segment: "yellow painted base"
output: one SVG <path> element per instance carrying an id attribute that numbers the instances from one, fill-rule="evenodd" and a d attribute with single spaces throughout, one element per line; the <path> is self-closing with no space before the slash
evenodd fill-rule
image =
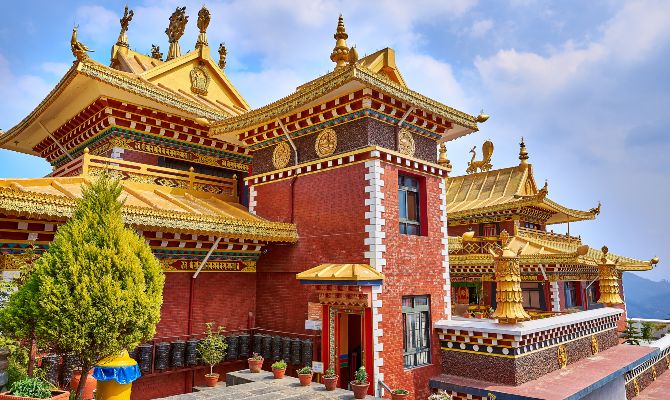
<path id="1" fill-rule="evenodd" d="M 132 383 L 126 384 L 120 384 L 113 380 L 108 381 L 98 381 L 97 385 L 96 394 L 96 399 L 101 400 L 130 400 L 131 393 Z"/>

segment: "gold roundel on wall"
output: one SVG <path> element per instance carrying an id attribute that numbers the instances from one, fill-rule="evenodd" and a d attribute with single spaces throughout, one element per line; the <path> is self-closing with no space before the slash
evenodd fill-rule
<path id="1" fill-rule="evenodd" d="M 415 152 L 415 142 L 413 136 L 409 130 L 405 128 L 401 128 L 398 133 L 398 151 L 401 153 L 409 156 L 413 156 Z"/>
<path id="2" fill-rule="evenodd" d="M 286 142 L 282 142 L 275 147 L 272 158 L 273 164 L 275 168 L 280 169 L 286 167 L 290 159 L 290 150 L 289 146 Z"/>
<path id="3" fill-rule="evenodd" d="M 337 145 L 337 135 L 335 131 L 331 128 L 327 128 L 322 131 L 318 135 L 315 142 L 315 146 L 316 154 L 320 157 L 324 157 L 332 154 L 335 152 Z"/>

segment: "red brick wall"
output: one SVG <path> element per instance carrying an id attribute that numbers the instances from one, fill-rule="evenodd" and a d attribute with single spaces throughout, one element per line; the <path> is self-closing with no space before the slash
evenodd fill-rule
<path id="1" fill-rule="evenodd" d="M 365 213 L 365 169 L 362 163 L 302 176 L 294 180 L 288 180 L 256 186 L 256 213 L 260 216 L 275 221 L 291 222 L 291 213 L 298 230 L 299 242 L 292 245 L 271 245 L 260 260 L 257 273 L 257 305 L 256 327 L 299 333 L 303 332 L 308 301 L 317 301 L 311 285 L 301 285 L 295 278 L 295 274 L 323 263 L 364 263 Z M 291 200 L 293 194 L 293 206 Z"/>
<path id="2" fill-rule="evenodd" d="M 433 323 L 446 317 L 444 310 L 444 289 L 442 245 L 442 224 L 440 220 L 440 178 L 426 176 L 425 181 L 427 197 L 422 205 L 427 208 L 427 236 L 411 236 L 399 234 L 398 205 L 398 167 L 388 164 L 382 164 L 385 171 L 382 175 L 384 182 L 383 191 L 384 195 L 386 238 L 384 243 L 387 250 L 385 254 L 386 265 L 383 269 L 385 280 L 381 296 L 383 317 L 380 327 L 384 331 L 382 336 L 384 365 L 379 370 L 384 373 L 384 381 L 392 388 L 402 387 L 411 391 L 413 398 L 424 399 L 429 395 L 428 379 L 441 373 L 439 340 L 435 330 L 431 328 L 432 340 L 432 365 L 406 370 L 403 365 L 402 295 L 430 295 L 431 307 L 431 318 Z"/>
<path id="3" fill-rule="evenodd" d="M 256 296 L 255 274 L 249 273 L 206 272 L 199 275 L 194 282 L 193 311 L 191 316 L 193 333 L 198 334 L 204 331 L 206 322 L 213 321 L 231 330 L 247 328 L 249 313 L 255 312 Z M 184 335 L 188 334 L 188 314 L 191 282 L 192 278 L 192 273 L 166 273 L 166 280 L 163 295 L 164 299 L 161 311 L 161 319 L 158 325 L 156 337 L 166 337 Z"/>

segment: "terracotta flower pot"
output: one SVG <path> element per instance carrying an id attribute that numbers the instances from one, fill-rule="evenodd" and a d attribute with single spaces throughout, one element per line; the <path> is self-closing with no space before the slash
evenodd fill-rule
<path id="1" fill-rule="evenodd" d="M 273 370 L 274 379 L 283 379 L 285 374 L 286 369 L 277 369 L 273 368 L 272 372 Z"/>
<path id="2" fill-rule="evenodd" d="M 260 373 L 263 363 L 264 359 L 259 360 L 255 360 L 249 357 L 248 362 L 249 368 L 252 373 Z"/>
<path id="3" fill-rule="evenodd" d="M 392 392 L 391 393 L 391 399 L 394 400 L 405 400 L 409 395 L 409 393 L 400 394 L 396 394 Z"/>
<path id="4" fill-rule="evenodd" d="M 205 377 L 206 381 L 206 385 L 209 387 L 214 387 L 217 385 L 219 378 L 220 375 L 217 373 L 213 373 L 211 374 L 206 374 Z"/>
<path id="5" fill-rule="evenodd" d="M 48 398 L 43 400 L 68 400 L 70 395 L 69 391 L 56 390 L 52 390 L 52 395 Z M 34 398 L 18 396 L 11 395 L 10 392 L 2 392 L 0 395 L 0 400 L 34 400 Z"/>
<path id="6" fill-rule="evenodd" d="M 308 386 L 310 385 L 312 381 L 313 375 L 312 373 L 308 374 L 298 374 L 301 386 Z"/>
<path id="7" fill-rule="evenodd" d="M 336 377 L 324 377 L 323 379 L 326 390 L 327 391 L 333 391 L 337 388 L 338 376 L 334 376 Z"/>
<path id="8" fill-rule="evenodd" d="M 356 384 L 352 383 L 351 386 L 352 390 L 354 394 L 354 399 L 363 399 L 366 397 L 370 383 L 368 382 L 369 383 L 361 384 Z"/>
<path id="9" fill-rule="evenodd" d="M 82 394 L 82 400 L 91 400 L 94 398 L 93 391 L 97 388 L 97 383 L 96 379 L 92 377 L 93 371 L 93 367 L 89 371 L 84 388 Z M 70 389 L 75 393 L 77 389 L 81 378 L 81 370 L 76 370 L 78 371 L 74 371 L 72 379 L 70 385 Z"/>

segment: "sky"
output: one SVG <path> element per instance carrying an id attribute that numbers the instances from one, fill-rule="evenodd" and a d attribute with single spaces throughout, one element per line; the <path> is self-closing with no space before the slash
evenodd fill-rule
<path id="1" fill-rule="evenodd" d="M 361 57 L 385 47 L 395 48 L 397 64 L 409 88 L 475 116 L 482 109 L 492 117 L 476 133 L 448 143 L 448 156 L 454 166 L 453 176 L 463 174 L 470 158 L 469 149 L 490 138 L 495 143 L 494 169 L 518 164 L 518 142 L 523 135 L 539 185 L 547 178 L 550 198 L 570 208 L 589 209 L 602 201 L 602 212 L 596 220 L 570 224 L 571 233 L 595 248 L 606 244 L 612 252 L 645 260 L 657 255 L 662 260 L 655 270 L 641 275 L 652 280 L 670 279 L 670 214 L 668 208 L 670 189 L 670 137 L 666 131 L 670 118 L 670 0 L 565 0 L 552 2 L 528 0 L 420 0 L 336 1 L 314 0 L 235 0 L 223 2 L 205 1 L 213 16 L 207 33 L 211 48 L 224 41 L 228 49 L 227 75 L 254 109 L 291 93 L 298 86 L 333 69 L 330 57 L 338 14 L 343 13 L 350 45 L 355 45 Z M 28 114 L 59 81 L 74 60 L 68 45 L 72 27 L 79 24 L 79 40 L 95 51 L 91 57 L 108 65 L 111 46 L 116 42 L 125 1 L 25 1 L 4 3 L 3 14 L 8 16 L 0 27 L 0 129 L 8 130 Z M 167 53 L 167 36 L 163 33 L 176 6 L 186 6 L 191 19 L 180 42 L 183 52 L 195 46 L 197 13 L 204 1 L 147 1 L 127 1 L 135 13 L 128 32 L 130 48 L 148 54 L 153 43 Z M 50 165 L 38 158 L 0 149 L 0 177 L 39 177 L 49 173 Z M 564 232 L 564 224 L 551 228 Z"/>

